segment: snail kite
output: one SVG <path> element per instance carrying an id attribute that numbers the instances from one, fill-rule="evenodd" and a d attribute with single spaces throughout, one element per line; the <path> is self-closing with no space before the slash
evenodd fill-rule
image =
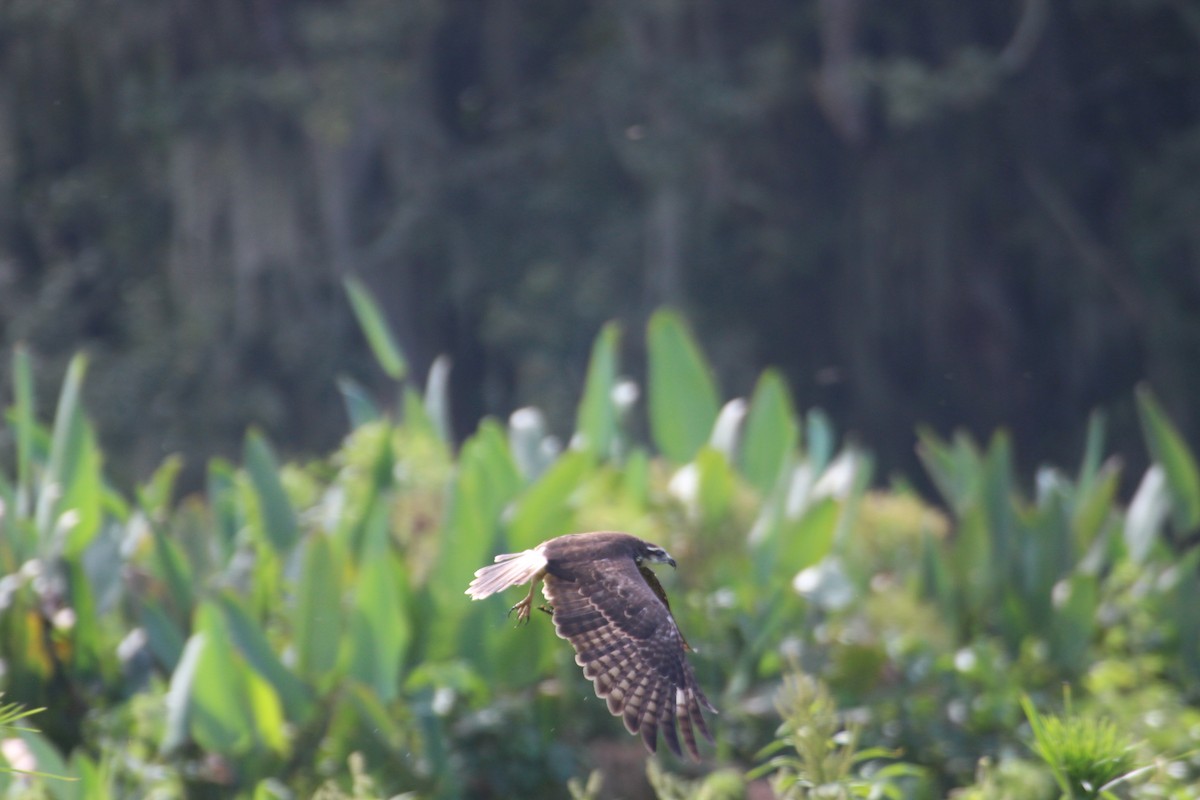
<path id="1" fill-rule="evenodd" d="M 568 640 L 576 651 L 575 659 L 613 715 L 622 716 L 628 731 L 640 736 L 649 751 L 656 752 L 658 730 L 674 753 L 681 756 L 680 733 L 691 757 L 699 759 L 695 733 L 696 729 L 712 742 L 701 708 L 716 713 L 700 688 L 685 655 L 688 646 L 675 623 L 662 587 L 647 563 L 676 563 L 663 548 L 627 534 L 616 532 L 593 532 L 559 536 L 527 551 L 496 556 L 495 564 L 479 569 L 466 592 L 474 601 L 529 581 L 529 594 L 513 607 L 520 621 L 528 621 L 537 584 L 540 579 L 558 637 Z"/>

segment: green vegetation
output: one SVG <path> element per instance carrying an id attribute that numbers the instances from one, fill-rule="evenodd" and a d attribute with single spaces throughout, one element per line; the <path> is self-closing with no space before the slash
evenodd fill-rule
<path id="1" fill-rule="evenodd" d="M 725 391 L 747 392 L 763 365 L 776 365 L 803 408 L 825 407 L 842 431 L 857 431 L 886 470 L 917 471 L 910 435 L 917 422 L 983 435 L 1011 425 L 1025 474 L 1042 461 L 1073 463 L 1083 409 L 1107 410 L 1111 451 L 1142 467 L 1133 385 L 1148 379 L 1182 431 L 1200 440 L 1200 390 L 1196 220 L 1200 217 L 1200 12 L 1195 0 L 814 0 L 572 1 L 556 0 L 109 0 L 7 0 L 0 4 L 0 354 L 23 342 L 38 356 L 38 394 L 47 398 L 73 354 L 85 349 L 93 366 L 85 391 L 111 479 L 128 492 L 171 451 L 186 455 L 180 486 L 197 491 L 210 455 L 235 459 L 248 424 L 260 425 L 285 458 L 332 452 L 344 432 L 335 380 L 348 371 L 382 393 L 388 376 L 423 375 L 439 353 L 454 359 L 456 432 L 470 434 L 482 417 L 536 404 L 558 433 L 569 430 L 594 333 L 611 319 L 639 335 L 656 306 L 686 308 Z M 353 272 L 380 299 L 400 350 L 361 337 L 339 282 Z M 707 413 L 698 396 L 662 446 L 687 446 L 693 419 Z M 0 397 L 12 396 L 6 369 L 0 369 Z M 640 369 L 640 346 L 622 354 Z"/>
<path id="2" fill-rule="evenodd" d="M 1194 457 L 1147 389 L 1137 399 L 1153 464 L 1126 508 L 1118 499 L 1119 465 L 1104 458 L 1104 424 L 1095 417 L 1078 472 L 1043 469 L 1028 488 L 1017 476 L 1010 438 L 998 433 L 987 445 L 921 433 L 919 450 L 945 511 L 901 485 L 878 489 L 866 450 L 841 442 L 823 413 L 797 411 L 783 380 L 768 370 L 748 401 L 722 402 L 706 359 L 679 315 L 660 310 L 648 325 L 647 425 L 618 361 L 620 331 L 608 325 L 596 339 L 571 443 L 562 447 L 532 409 L 484 423 L 457 449 L 446 438 L 445 386 L 399 383 L 395 400 L 381 403 L 348 380 L 341 384 L 353 428 L 328 459 L 282 464 L 262 434 L 248 433 L 240 465 L 212 460 L 203 496 L 175 497 L 181 462 L 172 457 L 130 497 L 113 490 L 80 397 L 88 362 L 70 363 L 51 425 L 41 425 L 30 357 L 13 353 L 14 398 L 4 426 L 15 456 L 0 474 L 0 686 L 10 700 L 42 708 L 40 731 L 0 731 L 43 772 L 78 778 L 72 782 L 0 773 L 0 795 L 13 798 L 204 797 L 586 797 L 740 797 L 768 780 L 783 797 L 1052 797 L 1056 782 L 1065 795 L 1197 798 L 1200 664 L 1200 552 L 1174 548 L 1196 528 L 1200 490 Z M 528 547 L 557 534 L 588 529 L 623 529 L 665 545 L 681 564 L 664 578 L 701 682 L 720 710 L 710 760 L 698 768 L 663 755 L 651 760 L 609 715 L 544 619 L 518 629 L 504 615 L 512 597 L 472 603 L 462 594 L 474 570 L 496 553 Z M 398 380 L 406 362 L 379 326 L 370 339 Z M 363 325 L 383 326 L 368 295 L 352 289 Z M 1065 682 L 1076 688 L 1074 708 L 1049 716 Z"/>

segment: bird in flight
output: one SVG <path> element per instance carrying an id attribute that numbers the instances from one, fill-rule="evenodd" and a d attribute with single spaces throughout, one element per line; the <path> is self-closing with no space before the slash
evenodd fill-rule
<path id="1" fill-rule="evenodd" d="M 547 541 L 530 550 L 496 556 L 495 563 L 478 570 L 466 593 L 473 600 L 483 599 L 505 589 L 530 582 L 527 596 L 511 608 L 522 622 L 529 620 L 537 582 L 541 582 L 557 634 L 570 642 L 576 651 L 575 660 L 614 716 L 621 716 L 630 733 L 639 734 L 648 750 L 655 753 L 660 729 L 670 750 L 681 757 L 680 734 L 692 759 L 699 760 L 695 730 L 712 742 L 701 708 L 716 713 L 700 688 L 684 652 L 690 649 L 675 623 L 664 590 L 648 563 L 676 564 L 664 548 L 621 532 L 593 532 L 564 535 Z"/>

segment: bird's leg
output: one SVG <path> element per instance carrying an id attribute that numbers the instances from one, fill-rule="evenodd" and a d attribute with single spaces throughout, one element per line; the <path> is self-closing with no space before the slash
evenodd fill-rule
<path id="1" fill-rule="evenodd" d="M 539 582 L 545 574 L 543 570 L 536 574 L 531 581 L 529 591 L 525 598 L 510 608 L 509 615 L 516 610 L 518 618 L 518 624 L 529 621 L 534 594 Z"/>

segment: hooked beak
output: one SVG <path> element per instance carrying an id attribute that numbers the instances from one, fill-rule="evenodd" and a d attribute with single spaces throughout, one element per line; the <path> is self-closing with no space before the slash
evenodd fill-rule
<path id="1" fill-rule="evenodd" d="M 672 568 L 676 568 L 676 563 L 674 559 L 668 556 L 666 564 L 667 562 Z"/>

